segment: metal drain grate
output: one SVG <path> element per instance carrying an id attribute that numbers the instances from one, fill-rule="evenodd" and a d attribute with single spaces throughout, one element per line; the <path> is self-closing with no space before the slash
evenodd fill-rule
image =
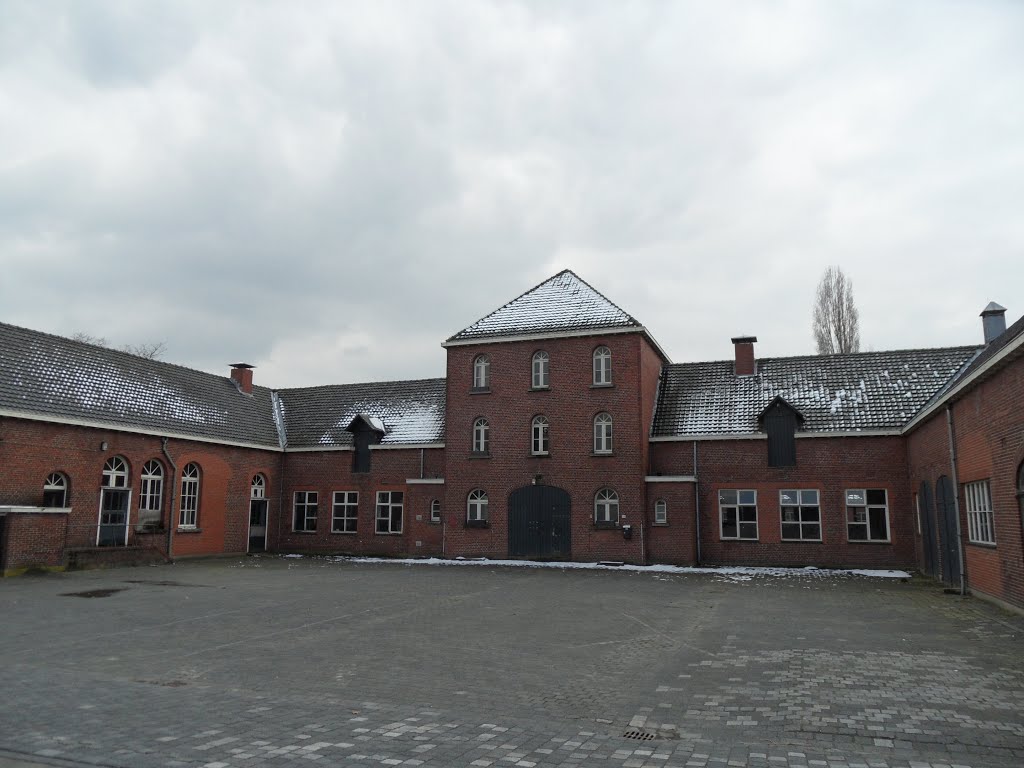
<path id="1" fill-rule="evenodd" d="M 625 738 L 642 741 L 650 741 L 658 738 L 656 734 L 648 732 L 636 730 L 628 730 L 622 735 Z"/>

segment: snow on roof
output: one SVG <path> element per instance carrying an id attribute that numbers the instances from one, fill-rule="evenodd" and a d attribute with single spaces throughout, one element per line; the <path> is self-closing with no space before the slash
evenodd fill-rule
<path id="1" fill-rule="evenodd" d="M 241 394 L 230 378 L 199 371 L 53 335 L 0 323 L 0 408 L 16 412 L 106 424 L 123 427 L 189 435 L 195 437 L 278 447 L 278 438 L 269 389 L 255 386 L 251 396 Z"/>
<path id="2" fill-rule="evenodd" d="M 745 434 L 759 431 L 758 417 L 775 397 L 781 396 L 804 416 L 802 432 L 838 432 L 901 428 L 974 357 L 978 347 L 962 347 L 837 355 L 758 359 L 754 376 L 735 376 L 733 360 L 665 365 L 652 432 L 654 437 L 706 434 Z"/>
<path id="3" fill-rule="evenodd" d="M 420 444 L 442 442 L 444 437 L 446 392 L 445 379 L 418 380 L 339 385 L 279 390 L 277 394 L 287 410 L 286 428 L 288 447 L 334 447 L 355 445 L 348 428 L 356 417 L 363 417 L 375 428 L 385 432 L 381 445 Z"/>
<path id="4" fill-rule="evenodd" d="M 552 333 L 599 329 L 631 327 L 642 328 L 640 323 L 613 303 L 570 270 L 564 270 L 513 300 L 449 338 L 448 342 L 542 333 Z"/>

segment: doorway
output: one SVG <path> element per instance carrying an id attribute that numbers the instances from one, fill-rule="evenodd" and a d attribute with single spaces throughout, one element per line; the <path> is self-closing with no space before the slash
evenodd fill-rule
<path id="1" fill-rule="evenodd" d="M 556 487 L 541 485 L 530 485 L 513 491 L 509 498 L 509 537 L 508 544 L 510 557 L 545 559 L 568 559 L 571 553 L 570 493 Z"/>
<path id="2" fill-rule="evenodd" d="M 250 488 L 248 552 L 266 552 L 268 502 L 266 496 L 266 478 L 261 474 L 257 474 L 252 479 Z"/>

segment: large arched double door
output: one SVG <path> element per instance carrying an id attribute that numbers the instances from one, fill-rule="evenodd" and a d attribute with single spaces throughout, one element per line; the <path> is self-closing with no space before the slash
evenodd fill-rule
<path id="1" fill-rule="evenodd" d="M 513 491 L 509 497 L 508 524 L 508 538 L 509 556 L 514 557 L 546 559 L 566 559 L 570 557 L 571 543 L 570 494 L 562 489 L 544 485 L 530 485 Z"/>

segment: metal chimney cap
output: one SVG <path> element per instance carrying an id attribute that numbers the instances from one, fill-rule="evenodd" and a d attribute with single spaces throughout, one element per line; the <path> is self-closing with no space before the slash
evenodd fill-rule
<path id="1" fill-rule="evenodd" d="M 1002 314 L 1006 312 L 1006 308 L 993 301 L 992 300 L 979 315 L 983 317 L 987 315 L 998 314 Z"/>
<path id="2" fill-rule="evenodd" d="M 247 363 L 241 362 L 229 364 L 233 369 L 252 369 L 256 367 L 252 365 Z"/>

